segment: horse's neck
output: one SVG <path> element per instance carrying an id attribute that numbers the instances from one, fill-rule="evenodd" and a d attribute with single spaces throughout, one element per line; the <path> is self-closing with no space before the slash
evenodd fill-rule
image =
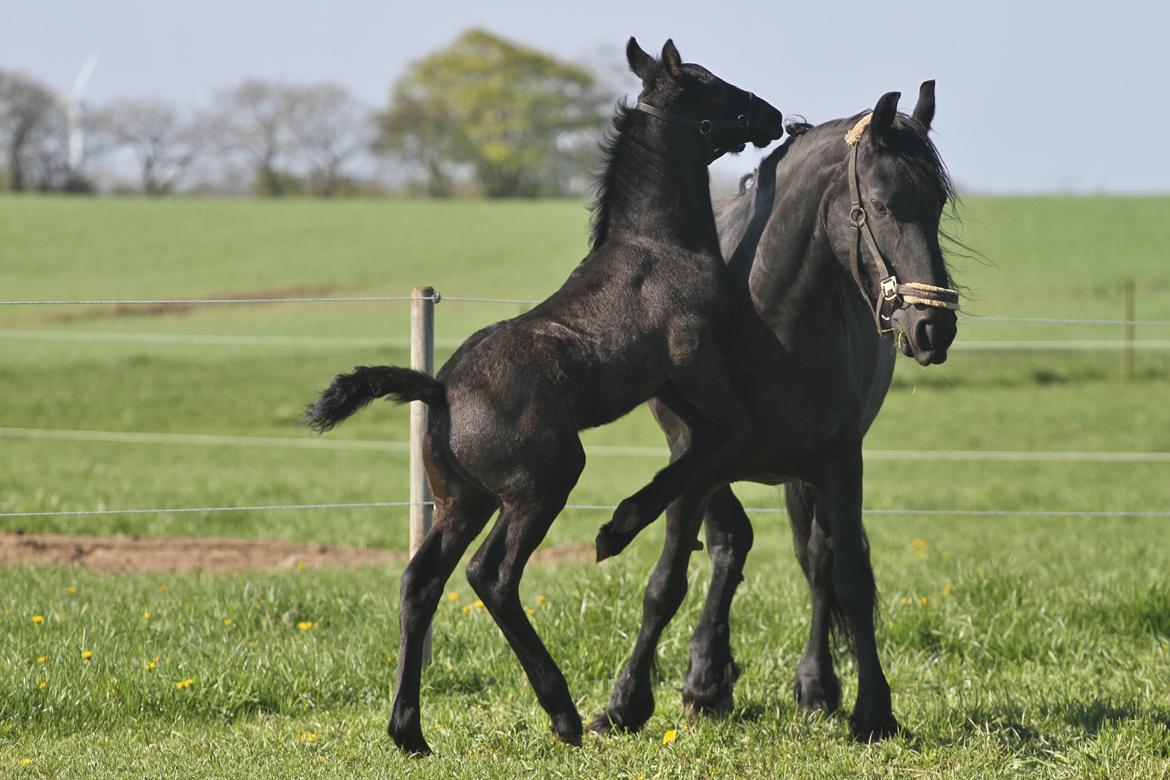
<path id="1" fill-rule="evenodd" d="M 659 241 L 668 241 L 690 250 L 709 250 L 718 255 L 718 240 L 711 202 L 707 169 L 698 138 L 694 132 L 640 115 L 635 117 L 616 151 L 606 174 L 608 223 L 606 240 L 650 237 Z"/>

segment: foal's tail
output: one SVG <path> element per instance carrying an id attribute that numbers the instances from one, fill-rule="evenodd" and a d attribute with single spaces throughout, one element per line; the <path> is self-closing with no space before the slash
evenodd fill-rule
<path id="1" fill-rule="evenodd" d="M 422 401 L 429 406 L 446 406 L 445 387 L 436 379 L 418 371 L 396 366 L 359 366 L 351 373 L 338 375 L 317 400 L 306 409 L 304 418 L 307 425 L 320 433 L 330 430 L 377 398 L 389 396 L 396 402 Z"/>

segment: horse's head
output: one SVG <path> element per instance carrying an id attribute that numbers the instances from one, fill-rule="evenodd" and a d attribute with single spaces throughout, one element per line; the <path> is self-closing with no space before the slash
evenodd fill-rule
<path id="1" fill-rule="evenodd" d="M 921 85 L 918 102 L 909 118 L 896 112 L 899 93 L 888 93 L 880 98 L 872 112 L 861 117 L 844 139 L 845 160 L 825 216 L 834 252 L 849 268 L 874 310 L 880 329 L 892 328 L 905 336 L 899 340 L 903 353 L 924 365 L 943 363 L 957 332 L 958 293 L 953 290 L 939 241 L 940 219 L 955 191 L 944 166 L 928 135 L 935 108 L 933 80 Z"/>
<path id="2" fill-rule="evenodd" d="M 671 40 L 665 41 L 660 62 L 642 50 L 632 36 L 627 44 L 627 57 L 631 70 L 641 79 L 643 88 L 636 108 L 670 123 L 690 129 L 704 146 L 710 162 L 725 153 L 742 151 L 749 142 L 762 148 L 783 135 L 783 116 L 780 111 L 751 93 L 725 82 L 700 65 L 682 62 L 678 51 Z"/>

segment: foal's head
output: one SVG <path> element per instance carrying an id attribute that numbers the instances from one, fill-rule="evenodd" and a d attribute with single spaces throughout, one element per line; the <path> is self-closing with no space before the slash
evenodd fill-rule
<path id="1" fill-rule="evenodd" d="M 855 250 L 868 297 L 876 308 L 885 294 L 890 320 L 881 324 L 906 334 L 900 342 L 903 353 L 924 365 L 943 363 L 957 332 L 957 294 L 953 290 L 939 241 L 940 220 L 946 206 L 955 196 L 954 188 L 939 154 L 927 135 L 935 112 L 934 81 L 923 83 L 917 104 L 910 117 L 897 113 L 898 93 L 888 93 L 880 98 L 871 114 L 859 118 L 842 145 L 845 155 L 852 154 L 849 141 L 856 144 L 856 183 L 851 193 L 848 155 L 824 215 L 835 255 L 847 264 Z M 896 277 L 897 291 L 881 289 L 881 282 L 891 274 Z M 882 258 L 874 257 L 865 232 L 867 227 Z M 860 207 L 851 205 L 856 196 Z"/>
<path id="2" fill-rule="evenodd" d="M 782 136 L 783 130 L 783 117 L 780 111 L 751 93 L 725 82 L 700 65 L 682 62 L 678 51 L 671 40 L 667 40 L 662 50 L 661 60 L 656 60 L 640 48 L 635 38 L 631 37 L 627 46 L 627 57 L 631 70 L 641 79 L 643 87 L 637 108 L 663 121 L 687 128 L 693 133 L 696 144 L 702 144 L 710 162 L 726 152 L 740 152 L 750 143 L 762 148 Z"/>

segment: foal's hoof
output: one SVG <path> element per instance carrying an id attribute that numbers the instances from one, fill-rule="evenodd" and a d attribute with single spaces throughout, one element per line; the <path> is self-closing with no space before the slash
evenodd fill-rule
<path id="1" fill-rule="evenodd" d="M 601 562 L 622 552 L 633 538 L 632 534 L 621 533 L 614 531 L 608 524 L 600 529 L 595 539 L 596 561 Z"/>
<path id="2" fill-rule="evenodd" d="M 612 720 L 608 712 L 602 712 L 591 721 L 588 726 L 589 731 L 602 736 L 610 736 L 618 729 Z"/>
<path id="3" fill-rule="evenodd" d="M 715 692 L 702 695 L 697 695 L 684 689 L 682 697 L 685 712 L 692 718 L 714 718 L 724 716 L 732 712 L 735 704 L 732 689 L 723 689 Z"/>
<path id="4" fill-rule="evenodd" d="M 418 722 L 397 728 L 392 720 L 388 728 L 388 734 L 402 752 L 415 757 L 429 756 L 432 752 L 423 736 L 421 728 Z"/>
<path id="5" fill-rule="evenodd" d="M 891 712 L 877 717 L 865 717 L 855 713 L 850 718 L 850 727 L 853 738 L 859 742 L 870 743 L 880 741 L 895 736 L 900 729 L 899 724 Z"/>
<path id="6" fill-rule="evenodd" d="M 559 740 L 573 746 L 580 747 L 582 743 L 583 731 L 582 721 L 577 713 L 573 713 L 555 716 L 552 721 L 552 730 Z"/>
<path id="7" fill-rule="evenodd" d="M 639 528 L 642 522 L 642 514 L 636 502 L 627 498 L 620 503 L 615 510 L 611 521 L 607 527 L 619 533 L 628 533 Z"/>

